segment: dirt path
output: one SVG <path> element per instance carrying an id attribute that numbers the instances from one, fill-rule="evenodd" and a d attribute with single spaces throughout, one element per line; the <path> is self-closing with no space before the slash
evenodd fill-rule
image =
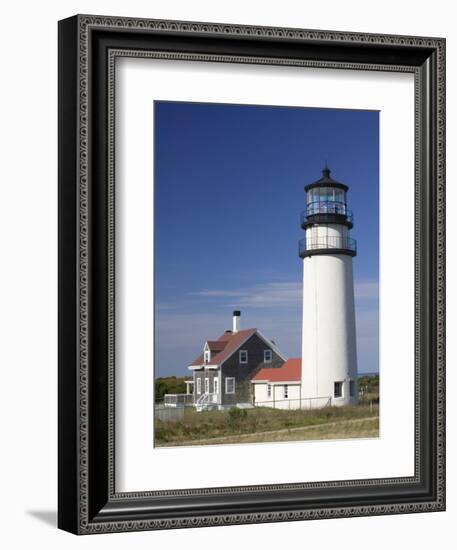
<path id="1" fill-rule="evenodd" d="M 375 420 L 379 420 L 379 416 L 372 416 L 361 418 L 348 420 L 344 420 L 326 423 L 321 423 L 305 426 L 301 426 L 290 428 L 286 428 L 278 430 L 258 432 L 242 434 L 235 434 L 227 436 L 222 436 L 211 438 L 182 441 L 171 444 L 159 445 L 165 447 L 203 445 L 209 445 L 228 442 L 237 443 L 249 442 L 245 440 L 251 439 L 251 442 L 259 441 L 285 441 L 289 439 L 282 439 L 280 435 L 292 434 L 300 432 L 316 431 L 320 429 L 331 430 L 338 427 L 355 425 L 354 427 L 365 422 L 370 422 Z M 327 438 L 333 439 L 338 437 L 333 436 Z M 346 438 L 355 436 L 346 436 Z"/>

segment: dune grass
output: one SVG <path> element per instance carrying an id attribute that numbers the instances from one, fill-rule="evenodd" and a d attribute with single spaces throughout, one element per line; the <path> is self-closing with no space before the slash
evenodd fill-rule
<path id="1" fill-rule="evenodd" d="M 209 445 L 255 443 L 276 442 L 292 441 L 321 440 L 363 438 L 371 438 L 379 436 L 379 418 L 376 417 L 350 420 L 341 420 L 337 422 L 273 431 L 248 434 L 242 434 L 216 438 L 208 438 L 199 440 L 183 441 L 173 444 L 178 446 L 197 445 Z"/>
<path id="2" fill-rule="evenodd" d="M 305 440 L 306 439 L 327 439 L 361 437 L 377 437 L 379 430 L 378 418 L 379 406 L 357 405 L 359 406 L 329 407 L 318 410 L 284 410 L 259 407 L 247 410 L 234 409 L 223 411 L 213 411 L 197 412 L 192 408 L 187 409 L 183 420 L 174 422 L 155 421 L 155 446 L 193 445 L 247 442 Z"/>

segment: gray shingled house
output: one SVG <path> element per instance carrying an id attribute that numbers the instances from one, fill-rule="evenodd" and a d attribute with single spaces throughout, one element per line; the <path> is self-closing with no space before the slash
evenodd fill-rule
<path id="1" fill-rule="evenodd" d="M 259 370 L 265 367 L 280 368 L 287 359 L 276 346 L 274 342 L 268 339 L 256 328 L 240 330 L 240 311 L 233 311 L 233 328 L 224 332 L 217 340 L 205 340 L 201 354 L 187 367 L 193 372 L 193 379 L 188 384 L 188 392 L 193 394 L 193 403 L 198 411 L 209 409 L 221 409 L 236 406 L 244 408 L 253 404 L 253 392 L 251 380 Z"/>

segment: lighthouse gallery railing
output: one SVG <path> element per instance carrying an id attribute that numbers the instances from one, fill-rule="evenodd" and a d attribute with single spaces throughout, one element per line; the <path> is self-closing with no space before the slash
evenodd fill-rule
<path id="1" fill-rule="evenodd" d="M 355 239 L 347 237 L 329 236 L 321 236 L 317 237 L 309 236 L 299 240 L 299 254 L 301 256 L 307 252 L 314 250 L 329 250 L 333 249 L 338 250 L 347 250 L 356 253 L 357 251 L 357 243 Z"/>

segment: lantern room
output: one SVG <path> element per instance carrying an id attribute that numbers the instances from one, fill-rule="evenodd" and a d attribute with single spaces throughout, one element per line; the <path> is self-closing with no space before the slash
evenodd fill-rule
<path id="1" fill-rule="evenodd" d="M 349 236 L 349 231 L 353 226 L 353 214 L 347 207 L 346 195 L 349 188 L 344 184 L 337 181 L 330 177 L 330 170 L 326 165 L 319 180 L 305 186 L 306 198 L 306 210 L 301 213 L 301 226 L 305 233 L 305 238 L 299 241 L 299 257 L 304 258 L 316 255 L 332 255 L 338 254 L 355 256 L 357 252 L 356 241 Z"/>
<path id="2" fill-rule="evenodd" d="M 335 223 L 347 225 L 349 229 L 353 227 L 353 214 L 347 207 L 346 195 L 348 188 L 345 184 L 338 182 L 330 177 L 330 170 L 326 165 L 322 172 L 322 177 L 315 182 L 305 186 L 306 196 L 306 209 L 302 214 L 301 226 L 305 230 L 310 224 L 321 223 Z"/>

